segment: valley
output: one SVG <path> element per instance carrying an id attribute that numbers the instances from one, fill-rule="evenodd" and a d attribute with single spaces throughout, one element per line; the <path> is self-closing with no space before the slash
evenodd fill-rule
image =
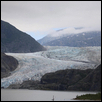
<path id="1" fill-rule="evenodd" d="M 10 76 L 1 79 L 1 87 L 2 87 L 6 88 L 13 84 L 20 84 L 24 82 L 25 81 L 29 80 L 40 81 L 43 75 L 47 73 L 54 72 L 59 70 L 72 69 L 79 69 L 83 70 L 88 69 L 93 69 L 97 67 L 101 62 L 101 47 L 77 47 L 59 46 L 46 46 L 44 47 L 48 50 L 47 51 L 43 51 L 31 53 L 6 53 L 6 55 L 10 55 L 17 59 L 19 63 L 18 67 L 13 71 L 12 71 Z"/>

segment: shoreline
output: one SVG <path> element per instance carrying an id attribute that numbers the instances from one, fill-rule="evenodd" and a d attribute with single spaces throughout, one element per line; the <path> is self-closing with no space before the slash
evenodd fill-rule
<path id="1" fill-rule="evenodd" d="M 73 98 L 73 100 L 77 100 L 84 101 L 102 101 L 100 100 L 94 100 L 82 99 L 77 99 Z"/>
<path id="2" fill-rule="evenodd" d="M 95 94 L 84 94 L 79 96 L 75 96 L 77 97 L 72 99 L 74 100 L 78 100 L 85 101 L 101 101 L 101 92 L 99 92 Z"/>
<path id="3" fill-rule="evenodd" d="M 22 88 L 23 89 L 19 88 L 2 88 L 0 89 L 7 90 L 32 90 L 45 91 L 56 91 L 60 92 L 58 91 L 65 92 L 89 92 L 96 93 L 94 94 L 101 92 L 99 91 L 77 91 L 71 90 L 73 91 L 69 90 L 50 90 L 38 89 L 30 89 L 24 88 L 26 89 Z"/>

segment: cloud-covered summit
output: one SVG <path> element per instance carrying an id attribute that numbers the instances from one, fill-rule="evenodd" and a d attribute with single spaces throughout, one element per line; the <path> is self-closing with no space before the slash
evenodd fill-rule
<path id="1" fill-rule="evenodd" d="M 91 28 L 85 27 L 87 28 L 81 27 L 67 27 L 69 28 L 61 29 L 60 29 L 56 31 L 51 32 L 49 35 L 52 37 L 56 37 L 66 35 L 75 34 L 87 32 L 94 31 L 99 31 L 99 29 L 95 29 L 90 27 Z"/>

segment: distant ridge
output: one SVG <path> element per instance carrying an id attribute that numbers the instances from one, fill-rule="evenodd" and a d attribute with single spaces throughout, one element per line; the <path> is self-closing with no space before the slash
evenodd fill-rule
<path id="1" fill-rule="evenodd" d="M 76 34 L 71 33 L 73 34 L 64 34 L 63 36 L 63 30 L 61 30 L 62 34 L 61 36 L 51 36 L 51 34 L 50 34 L 39 40 L 38 41 L 41 45 L 48 46 L 66 46 L 75 47 L 79 47 L 94 46 L 101 46 L 101 31 L 96 31 L 84 32 Z M 58 31 L 56 31 L 55 35 L 56 35 Z"/>
<path id="2" fill-rule="evenodd" d="M 36 40 L 29 35 L 19 30 L 10 24 L 6 22 L 1 20 L 1 52 L 5 52 L 18 53 L 26 53 L 33 52 L 42 51 L 46 50 L 43 46 L 39 44 Z"/>

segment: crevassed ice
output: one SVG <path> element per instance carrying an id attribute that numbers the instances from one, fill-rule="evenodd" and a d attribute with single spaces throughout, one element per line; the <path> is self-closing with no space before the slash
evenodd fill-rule
<path id="1" fill-rule="evenodd" d="M 49 49 L 46 51 L 44 51 L 32 53 L 6 53 L 7 55 L 11 55 L 15 57 L 18 60 L 19 64 L 19 65 L 16 70 L 13 71 L 9 77 L 3 78 L 1 80 L 1 87 L 7 88 L 10 84 L 14 84 L 21 83 L 26 80 L 40 80 L 41 78 L 45 73 L 54 72 L 58 70 L 66 69 L 70 68 L 77 69 L 81 69 L 94 68 L 95 65 L 99 63 L 100 63 L 101 57 L 101 47 L 88 47 L 84 48 L 72 47 L 59 47 L 55 48 L 51 47 L 46 47 Z M 94 58 L 96 59 L 93 59 Z"/>

